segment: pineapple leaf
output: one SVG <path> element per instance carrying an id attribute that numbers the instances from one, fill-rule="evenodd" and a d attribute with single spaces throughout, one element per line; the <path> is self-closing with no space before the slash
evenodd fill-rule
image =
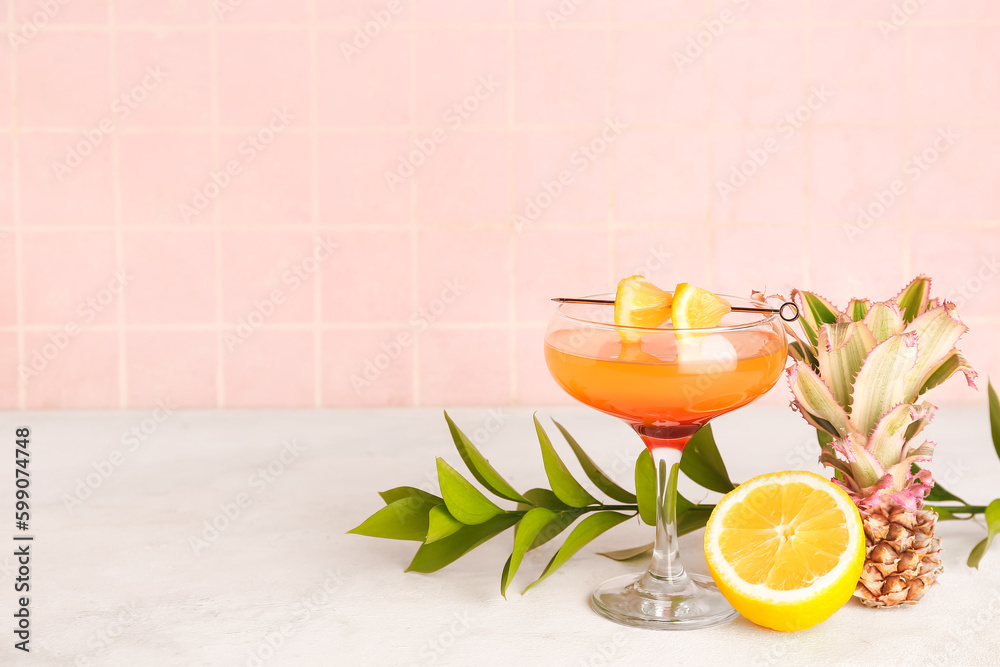
<path id="1" fill-rule="evenodd" d="M 965 356 L 954 348 L 945 359 L 927 375 L 926 379 L 917 394 L 920 395 L 941 384 L 957 371 L 964 372 L 968 385 L 974 387 L 977 374 Z"/>
<path id="2" fill-rule="evenodd" d="M 998 400 L 998 396 L 991 383 L 988 383 L 988 390 L 989 410 L 992 440 L 998 457 L 1000 459 L 1000 400 Z"/>
<path id="3" fill-rule="evenodd" d="M 852 472 L 848 463 L 837 457 L 832 447 L 824 447 L 821 451 L 819 458 L 819 462 L 824 465 L 831 467 L 843 474 L 850 476 Z"/>
<path id="4" fill-rule="evenodd" d="M 884 468 L 888 468 L 902 460 L 907 443 L 906 434 L 909 425 L 924 418 L 928 409 L 924 406 L 917 407 L 904 403 L 895 407 L 881 418 L 868 441 L 867 449 L 871 452 Z"/>
<path id="5" fill-rule="evenodd" d="M 871 434 L 880 418 L 895 406 L 903 402 L 905 387 L 904 383 L 906 374 L 914 367 L 917 357 L 917 339 L 915 333 L 909 332 L 893 336 L 876 346 L 868 356 L 857 376 L 854 385 L 851 423 L 865 436 Z"/>
<path id="6" fill-rule="evenodd" d="M 800 361 L 788 369 L 789 384 L 800 412 L 807 422 L 817 428 L 825 431 L 835 438 L 845 436 L 851 431 L 848 415 L 839 404 L 828 387 L 813 370 Z"/>
<path id="7" fill-rule="evenodd" d="M 800 290 L 792 290 L 792 297 L 800 308 L 800 321 L 813 347 L 818 344 L 818 332 L 821 324 L 833 324 L 840 320 L 840 313 L 836 307 L 824 298 L 814 293 Z"/>
<path id="8" fill-rule="evenodd" d="M 927 496 L 924 498 L 925 502 L 931 503 L 948 502 L 957 502 L 967 506 L 969 504 L 959 497 L 953 494 L 943 487 L 939 483 L 935 482 Z M 911 474 L 916 475 L 921 470 L 918 465 L 914 464 L 911 468 Z"/>
<path id="9" fill-rule="evenodd" d="M 871 495 L 864 491 L 874 486 L 886 475 L 886 470 L 870 451 L 865 448 L 863 438 L 850 434 L 845 437 L 834 441 L 831 446 L 847 460 L 850 468 L 850 478 L 864 496 Z"/>
<path id="10" fill-rule="evenodd" d="M 814 325 L 818 328 L 818 324 L 831 324 L 835 323 L 839 320 L 840 312 L 834 305 L 822 297 L 812 292 L 802 292 L 804 300 L 811 314 Z"/>
<path id="11" fill-rule="evenodd" d="M 905 324 L 909 323 L 924 313 L 928 306 L 931 278 L 921 274 L 915 278 L 892 300 L 900 306 Z"/>
<path id="12" fill-rule="evenodd" d="M 969 328 L 952 315 L 948 306 L 942 306 L 926 312 L 917 318 L 907 327 L 907 331 L 916 332 L 918 353 L 914 367 L 905 374 L 905 395 L 909 403 L 915 400 L 928 379 L 949 356 L 960 338 Z"/>
<path id="13" fill-rule="evenodd" d="M 984 517 L 987 523 L 988 536 L 974 548 L 969 557 L 967 563 L 969 567 L 974 567 L 978 569 L 979 563 L 989 548 L 994 538 L 1000 531 L 1000 499 L 995 499 L 985 508 Z"/>
<path id="14" fill-rule="evenodd" d="M 867 299 L 851 299 L 847 308 L 847 312 L 855 322 L 862 321 L 866 315 L 872 303 Z"/>
<path id="15" fill-rule="evenodd" d="M 801 361 L 806 363 L 814 370 L 818 370 L 819 366 L 818 361 L 812 349 L 799 342 L 794 342 L 789 345 L 789 353 L 791 357 L 797 361 Z"/>
<path id="16" fill-rule="evenodd" d="M 917 435 L 930 423 L 936 413 L 937 407 L 927 402 L 923 402 L 914 408 L 921 412 L 915 420 L 908 426 L 903 439 L 907 442 L 911 441 Z"/>
<path id="17" fill-rule="evenodd" d="M 863 320 L 864 323 L 875 337 L 877 343 L 881 343 L 890 337 L 904 331 L 906 325 L 898 306 L 892 302 L 882 302 L 872 305 Z"/>
<path id="18" fill-rule="evenodd" d="M 853 382 L 865 359 L 876 345 L 874 337 L 864 324 L 853 322 L 846 323 L 823 324 L 819 332 L 818 359 L 819 375 L 826 381 L 838 403 L 846 410 L 850 409 Z"/>

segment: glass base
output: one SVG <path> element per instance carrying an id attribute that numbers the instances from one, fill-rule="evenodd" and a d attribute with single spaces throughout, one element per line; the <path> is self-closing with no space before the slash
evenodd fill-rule
<path id="1" fill-rule="evenodd" d="M 591 602 L 592 607 L 597 613 L 621 624 L 642 628 L 668 630 L 685 630 L 705 628 L 725 623 L 739 615 L 718 590 L 713 580 L 708 576 L 696 574 L 686 574 L 680 587 L 673 587 L 669 594 L 663 593 L 664 583 L 646 573 L 619 576 L 606 581 L 594 591 Z"/>

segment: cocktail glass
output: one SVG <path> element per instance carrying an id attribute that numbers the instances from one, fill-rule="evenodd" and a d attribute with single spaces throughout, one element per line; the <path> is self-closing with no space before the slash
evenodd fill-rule
<path id="1" fill-rule="evenodd" d="M 717 327 L 701 329 L 619 327 L 613 323 L 613 308 L 588 304 L 565 303 L 559 306 L 545 334 L 545 356 L 550 373 L 566 392 L 585 404 L 625 421 L 635 430 L 651 453 L 656 472 L 656 534 L 651 564 L 645 573 L 626 575 L 607 580 L 593 592 L 592 605 L 596 612 L 625 625 L 662 629 L 696 629 L 724 623 L 737 615 L 708 576 L 687 573 L 678 552 L 676 517 L 676 481 L 683 449 L 698 429 L 713 418 L 747 404 L 772 388 L 783 370 L 787 353 L 784 327 L 776 312 L 730 312 Z M 759 307 L 763 304 L 739 297 L 723 296 L 732 306 Z M 615 299 L 612 294 L 587 297 L 594 299 Z"/>

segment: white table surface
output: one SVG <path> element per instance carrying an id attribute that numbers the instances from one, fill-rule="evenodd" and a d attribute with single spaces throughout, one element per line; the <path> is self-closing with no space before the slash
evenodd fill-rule
<path id="1" fill-rule="evenodd" d="M 527 556 L 507 601 L 499 596 L 499 577 L 511 545 L 510 533 L 499 536 L 437 574 L 403 574 L 417 543 L 383 540 L 344 534 L 383 504 L 375 492 L 400 485 L 424 486 L 433 480 L 437 455 L 464 471 L 439 410 L 175 412 L 132 450 L 121 439 L 133 426 L 152 426 L 148 412 L 6 412 L 0 419 L 12 459 L 15 425 L 32 427 L 33 532 L 31 655 L 14 650 L 11 630 L 4 630 L 0 665 L 332 665 L 877 664 L 1000 665 L 1000 546 L 987 556 L 978 572 L 964 566 L 969 550 L 986 534 L 980 522 L 952 522 L 942 525 L 946 570 L 939 583 L 917 607 L 872 611 L 852 602 L 820 626 L 793 635 L 770 632 L 741 619 L 717 628 L 690 632 L 658 632 L 621 627 L 594 614 L 587 605 L 590 590 L 603 580 L 638 568 L 594 555 L 597 550 L 638 545 L 651 540 L 651 529 L 632 520 L 602 536 L 525 597 L 518 592 L 540 572 L 551 552 Z M 751 407 L 716 420 L 716 435 L 734 481 L 779 468 L 818 470 L 813 433 L 787 408 Z M 941 482 L 973 503 L 1000 496 L 1000 464 L 991 450 L 985 410 L 943 408 L 930 430 L 939 447 L 934 469 Z M 629 487 L 639 440 L 616 420 L 581 408 L 540 412 L 560 419 L 599 463 Z M 503 409 L 503 426 L 480 447 L 502 473 L 520 490 L 546 483 L 528 410 Z M 242 493 L 251 501 L 228 526 L 196 554 L 190 541 Z M 123 455 L 81 505 L 67 510 L 66 499 L 116 449 Z M 0 551 L 0 612 L 10 621 L 14 607 L 12 547 Z M 277 459 L 289 439 L 304 449 L 267 482 L 251 476 Z M 688 569 L 705 573 L 700 531 L 680 540 Z M 455 420 L 470 434 L 488 422 L 486 409 L 453 410 Z M 12 504 L 12 475 L 5 475 L 0 497 Z M 580 472 L 565 444 L 553 438 L 573 471 Z M 0 539 L 10 542 L 13 526 Z"/>

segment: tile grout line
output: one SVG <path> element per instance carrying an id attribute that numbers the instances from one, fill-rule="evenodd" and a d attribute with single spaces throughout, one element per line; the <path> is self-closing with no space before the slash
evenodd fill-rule
<path id="1" fill-rule="evenodd" d="M 214 244 L 214 256 L 215 272 L 213 289 L 215 294 L 215 316 L 217 329 L 220 333 L 216 341 L 216 408 L 224 408 L 226 403 L 225 386 L 225 368 L 226 352 L 222 332 L 225 328 L 223 312 L 222 285 L 223 262 L 221 220 L 221 201 L 217 200 L 212 203 L 212 217 Z M 219 134 L 220 118 L 219 69 L 218 49 L 219 18 L 217 13 L 213 11 L 210 26 L 210 115 L 212 131 L 210 132 L 212 164 L 219 164 L 220 148 L 220 138 Z"/>
<path id="2" fill-rule="evenodd" d="M 910 225 L 920 229 L 960 229 L 967 230 L 994 229 L 1000 227 L 1000 218 L 976 220 L 953 220 L 937 222 L 915 221 Z M 112 224 L 36 224 L 25 230 L 29 234 L 48 234 L 72 232 L 115 232 L 116 226 Z M 286 231 L 313 232 L 317 226 L 302 223 L 276 224 L 266 223 L 224 227 L 229 232 L 267 232 Z M 181 224 L 164 224 L 130 224 L 126 230 L 148 232 L 211 233 L 214 229 L 206 224 L 190 227 Z M 389 223 L 369 224 L 360 224 L 319 225 L 319 229 L 330 231 L 405 231 L 411 228 L 411 224 L 393 224 Z M 473 225 L 464 225 L 460 223 L 428 225 L 432 231 L 506 231 L 510 226 L 510 220 L 498 223 L 477 223 Z M 627 225 L 628 230 L 663 229 L 682 230 L 706 220 L 678 220 L 633 222 Z M 802 221 L 774 220 L 761 220 L 754 222 L 721 223 L 717 226 L 735 230 L 752 228 L 756 226 L 801 227 Z M 546 223 L 539 227 L 546 230 L 575 231 L 579 230 L 598 231 L 607 227 L 607 221 L 594 223 Z M 813 221 L 816 226 L 833 230 L 838 230 L 851 220 L 833 221 Z M 17 231 L 16 225 L 0 225 L 0 231 Z M 903 226 L 887 222 L 886 226 Z"/>
<path id="3" fill-rule="evenodd" d="M 806 123 L 804 137 L 805 145 L 804 149 L 805 155 L 804 174 L 803 179 L 805 212 L 806 224 L 800 232 L 799 246 L 801 253 L 801 261 L 802 279 L 805 289 L 811 289 L 812 277 L 812 264 L 811 247 L 809 242 L 811 222 L 810 216 L 812 191 L 810 178 L 812 173 L 812 148 L 814 135 L 812 123 Z M 807 87 L 812 85 L 812 55 L 809 24 L 808 20 L 802 29 L 803 49 L 803 57 L 805 73 L 804 83 Z M 806 11 L 811 20 L 814 3 L 810 0 L 806 4 Z"/>
<path id="4" fill-rule="evenodd" d="M 115 231 L 115 255 L 119 270 L 125 271 L 124 232 L 124 222 L 122 214 L 122 192 L 120 168 L 121 164 L 120 136 L 113 132 L 111 137 L 112 157 L 113 212 Z M 116 301 L 116 307 L 118 322 L 118 399 L 119 407 L 125 409 L 128 405 L 127 343 L 126 336 L 126 315 L 125 298 L 123 293 Z M 115 29 L 116 21 L 115 2 L 108 2 L 111 79 L 112 99 L 117 99 L 119 92 L 118 67 L 118 37 Z"/>
<path id="5" fill-rule="evenodd" d="M 514 117 L 514 28 L 507 31 L 506 58 L 508 95 L 507 96 L 507 143 L 508 211 L 507 229 L 508 233 L 507 281 L 508 285 L 508 374 L 509 384 L 508 399 L 511 404 L 518 404 L 520 394 L 519 379 L 517 371 L 517 356 L 519 347 L 516 308 L 516 261 L 518 228 L 512 223 L 516 205 L 515 143 L 512 129 Z M 507 5 L 508 19 L 514 14 L 514 0 L 508 0 Z"/>
<path id="6" fill-rule="evenodd" d="M 705 70 L 704 74 L 706 90 L 706 134 L 705 139 L 706 149 L 706 169 L 707 173 L 706 186 L 706 207 L 705 236 L 703 247 L 706 254 L 705 260 L 706 272 L 706 283 L 719 289 L 715 282 L 715 252 L 716 248 L 715 237 L 716 228 L 715 219 L 715 206 L 712 182 L 714 160 L 715 131 L 712 125 L 713 113 L 713 54 L 710 48 L 705 54 Z M 704 10 L 707 15 L 712 15 L 712 0 L 704 0 Z"/>
<path id="7" fill-rule="evenodd" d="M 310 97 L 311 175 L 312 183 L 311 208 L 315 233 L 314 243 L 318 244 L 322 233 L 319 210 L 319 189 L 320 185 L 319 168 L 320 151 L 318 137 L 319 102 L 318 95 L 319 70 L 318 57 L 318 37 L 315 19 L 318 15 L 317 0 L 309 0 L 308 9 L 313 24 L 309 31 L 310 71 Z M 323 275 L 324 271 L 323 262 L 318 262 L 317 272 L 313 279 L 313 301 L 314 329 L 313 333 L 314 407 L 322 407 L 323 347 L 321 323 L 322 319 Z"/>
<path id="8" fill-rule="evenodd" d="M 552 29 L 544 22 L 507 21 L 503 22 L 466 23 L 412 22 L 402 25 L 390 25 L 383 29 L 390 33 L 437 31 L 445 24 L 448 29 L 474 31 L 514 28 L 541 32 Z M 705 26 L 697 21 L 633 21 L 613 24 L 613 28 L 634 29 L 652 32 L 667 29 L 701 29 Z M 219 29 L 224 32 L 301 31 L 306 22 L 293 23 L 248 23 L 219 24 Z M 164 28 L 162 24 L 130 23 L 120 25 L 121 31 L 145 33 L 161 31 L 205 31 L 212 27 L 204 23 L 184 24 L 172 24 Z M 910 22 L 921 27 L 1000 27 L 1000 21 L 976 19 L 916 20 Z M 739 30 L 759 28 L 778 28 L 789 29 L 798 27 L 807 22 L 802 20 L 742 21 L 729 27 Z M 108 25 L 78 23 L 74 24 L 52 24 L 44 26 L 46 31 L 67 33 L 78 32 L 97 32 L 109 30 Z M 821 27 L 870 29 L 879 27 L 879 22 L 872 20 L 843 21 L 825 20 L 815 24 Z M 570 22 L 558 29 L 577 32 L 600 32 L 607 26 L 606 22 Z M 357 27 L 357 22 L 338 23 L 317 23 L 317 29 L 335 31 L 351 30 Z M 7 26 L 0 24 L 0 28 L 12 29 L 17 26 L 13 22 Z"/>
<path id="9" fill-rule="evenodd" d="M 10 64 L 10 88 L 12 104 L 12 117 L 13 131 L 11 139 L 12 143 L 12 204 L 15 229 L 14 233 L 15 255 L 15 277 L 16 285 L 15 301 L 17 332 L 16 334 L 18 363 L 17 380 L 17 407 L 24 410 L 27 406 L 27 377 L 22 374 L 21 369 L 27 368 L 24 309 L 25 303 L 22 223 L 20 205 L 20 141 L 18 93 L 18 75 L 19 65 L 18 50 L 12 49 Z M 14 2 L 8 4 L 8 21 L 12 27 L 14 23 Z"/>
<path id="10" fill-rule="evenodd" d="M 193 331 L 226 333 L 232 331 L 232 327 L 226 326 L 219 328 L 213 321 L 204 323 L 147 323 L 126 325 L 125 330 L 129 332 L 189 332 Z M 355 330 L 382 331 L 396 331 L 406 328 L 409 323 L 405 321 L 388 321 L 384 322 L 360 322 L 324 323 L 319 326 L 324 331 L 351 331 Z M 427 330 L 502 330 L 510 327 L 509 319 L 501 320 L 460 322 L 442 322 L 430 324 Z M 19 330 L 35 333 L 47 333 L 65 330 L 65 324 L 33 324 L 20 327 L 13 325 L 0 326 L 0 333 L 15 333 Z M 264 324 L 258 326 L 259 330 L 308 332 L 314 330 L 316 326 L 314 322 L 300 322 L 296 323 Z M 969 324 L 996 325 L 1000 324 L 1000 316 L 990 316 L 974 315 L 961 317 L 964 323 Z M 93 332 L 97 331 L 112 332 L 118 330 L 118 323 L 79 326 L 80 332 Z M 547 320 L 524 320 L 516 322 L 515 327 L 520 330 L 547 326 Z"/>
<path id="11" fill-rule="evenodd" d="M 816 121 L 812 123 L 815 127 L 825 129 L 877 129 L 890 130 L 905 127 L 923 128 L 932 123 L 960 123 L 975 129 L 1000 129 L 1000 123 L 963 117 L 948 118 L 935 116 L 918 121 L 899 122 L 881 121 L 846 122 L 842 121 Z M 489 123 L 470 125 L 449 129 L 456 134 L 504 134 L 510 129 L 522 131 L 553 132 L 603 129 L 603 123 L 578 122 L 558 124 L 552 123 L 507 123 L 500 125 Z M 637 122 L 630 124 L 629 129 L 668 130 L 725 129 L 734 130 L 773 130 L 773 124 L 754 122 L 737 123 L 729 122 L 718 123 L 669 121 L 671 122 Z M 414 129 L 428 132 L 438 128 L 436 124 L 416 122 L 400 124 L 345 125 L 330 125 L 318 124 L 316 130 L 322 134 L 345 134 L 402 132 Z M 209 135 L 214 128 L 210 125 L 136 125 L 115 129 L 123 134 L 154 134 Z M 93 129 L 92 126 L 58 126 L 54 125 L 42 126 L 23 125 L 20 129 L 24 134 L 74 134 Z M 259 126 L 220 125 L 215 129 L 224 134 L 242 134 L 257 131 Z M 283 134 L 311 134 L 313 128 L 294 126 L 284 129 Z M 11 131 L 10 127 L 0 126 L 0 131 Z"/>
<path id="12" fill-rule="evenodd" d="M 409 179 L 410 210 L 411 312 L 415 312 L 419 301 L 419 239 L 417 213 L 418 192 L 415 178 Z M 410 143 L 414 140 L 417 130 L 415 109 L 416 105 L 416 62 L 416 42 L 411 38 L 408 42 L 409 63 L 408 101 Z M 422 332 L 417 332 L 413 337 L 411 372 L 412 405 L 417 406 L 421 404 L 420 352 Z M 407 5 L 412 19 L 415 9 L 414 0 L 409 0 Z"/>
<path id="13" fill-rule="evenodd" d="M 903 76 L 904 116 L 905 120 L 903 134 L 906 154 L 912 145 L 914 134 L 910 127 L 912 112 L 910 101 L 912 97 L 912 27 L 909 22 L 904 27 L 904 71 Z M 901 284 L 905 284 L 912 276 L 912 236 L 909 224 L 906 224 L 912 213 L 911 196 L 903 196 L 902 209 L 904 223 L 902 231 L 902 271 Z"/>
<path id="14" fill-rule="evenodd" d="M 608 147 L 607 156 L 605 160 L 605 174 L 608 196 L 608 208 L 606 212 L 608 229 L 608 286 L 617 285 L 616 270 L 616 245 L 617 227 L 615 217 L 611 205 L 614 177 L 613 173 L 615 164 L 613 159 L 615 142 L 611 142 Z M 608 25 L 605 36 L 606 98 L 606 122 L 612 121 L 615 117 L 615 67 L 616 63 L 614 43 L 615 34 L 612 27 L 614 23 L 614 3 L 607 3 L 607 17 Z"/>

